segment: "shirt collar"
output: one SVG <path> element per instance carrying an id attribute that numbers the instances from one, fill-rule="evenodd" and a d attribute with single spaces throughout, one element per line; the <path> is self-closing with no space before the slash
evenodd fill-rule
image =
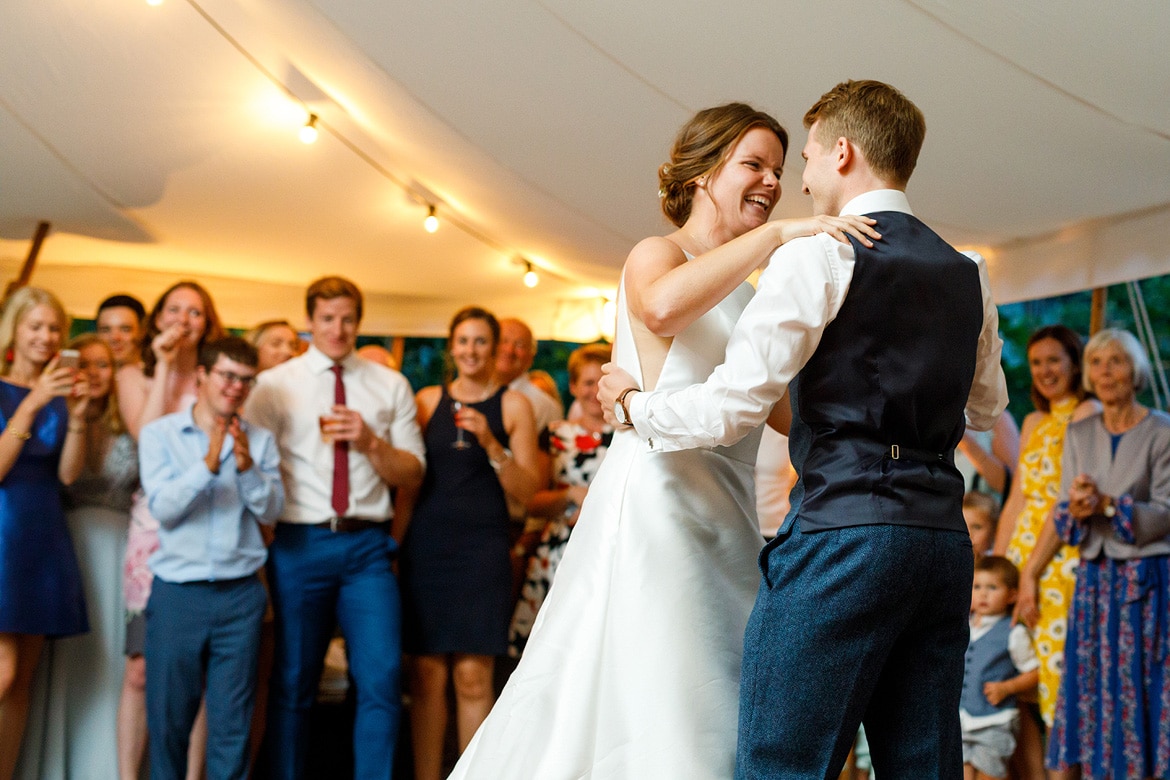
<path id="1" fill-rule="evenodd" d="M 313 345 L 311 344 L 303 357 L 313 373 L 319 374 L 330 370 L 335 362 Z M 352 351 L 339 362 L 345 371 L 351 371 L 356 368 L 361 358 L 357 356 L 356 351 Z"/>
<path id="2" fill-rule="evenodd" d="M 860 215 L 884 211 L 894 211 L 914 216 L 904 191 L 891 189 L 880 189 L 866 192 L 857 196 L 847 203 L 841 210 L 840 215 Z"/>
<path id="3" fill-rule="evenodd" d="M 202 430 L 196 423 L 193 416 L 194 403 L 176 413 L 181 415 L 181 427 L 184 431 L 197 430 Z"/>
<path id="4" fill-rule="evenodd" d="M 993 626 L 1001 620 L 1006 617 L 1006 613 L 1000 613 L 996 614 L 983 616 L 974 615 L 973 625 L 979 628 L 989 628 Z"/>

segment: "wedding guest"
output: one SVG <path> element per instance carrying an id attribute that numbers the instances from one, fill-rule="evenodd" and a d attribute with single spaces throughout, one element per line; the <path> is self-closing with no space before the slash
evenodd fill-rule
<path id="1" fill-rule="evenodd" d="M 79 351 L 79 370 L 86 377 L 90 390 L 85 420 L 86 457 L 83 470 L 76 481 L 65 489 L 66 518 L 77 554 L 91 630 L 86 634 L 49 641 L 39 669 L 18 777 L 39 780 L 91 777 L 117 778 L 116 725 L 124 662 L 125 609 L 120 576 L 126 544 L 131 497 L 139 485 L 137 446 L 125 428 L 116 401 L 114 355 L 108 343 L 92 332 L 73 339 L 67 347 Z"/>
<path id="2" fill-rule="evenodd" d="M 1082 379 L 1081 354 L 1084 345 L 1079 335 L 1062 324 L 1041 327 L 1028 337 L 1026 351 L 1031 377 L 1031 397 L 1035 410 L 1024 417 L 1021 437 L 1023 446 L 1013 482 L 999 519 L 994 552 L 1008 558 L 1023 572 L 1043 526 L 1059 495 L 1063 446 L 1068 425 L 1093 413 L 1098 405 L 1087 399 Z M 1076 547 L 1062 546 L 1043 571 L 1040 581 L 1039 616 L 1032 626 L 1033 643 L 1041 663 L 1037 703 L 1023 703 L 1019 744 L 1013 765 L 1024 780 L 1044 777 L 1042 726 L 1052 724 L 1063 663 L 1068 609 L 1072 600 L 1077 562 Z M 1038 709 L 1039 723 L 1033 714 Z"/>
<path id="3" fill-rule="evenodd" d="M 391 562 L 398 545 L 388 533 L 392 517 L 391 488 L 408 489 L 421 482 L 425 460 L 409 383 L 400 373 L 356 356 L 355 347 L 363 310 L 363 296 L 357 285 L 339 276 L 314 280 L 305 293 L 311 344 L 306 353 L 260 374 L 247 408 L 247 419 L 273 432 L 279 448 L 287 502 L 269 552 L 267 575 L 276 619 L 276 646 L 266 736 L 270 773 L 277 778 L 304 778 L 309 739 L 309 711 L 315 699 L 326 649 L 337 624 L 341 627 L 357 698 L 353 734 L 355 779 L 366 780 L 391 776 L 400 717 L 400 600 Z"/>
<path id="4" fill-rule="evenodd" d="M 1102 411 L 1069 424 L 1064 438 L 1059 503 L 1046 521 L 1022 574 L 1018 614 L 1029 624 L 1036 622 L 1041 575 L 1062 544 L 1077 545 L 1080 551 L 1065 648 L 1064 667 L 1045 761 L 1054 778 L 1153 778 L 1170 776 L 1170 618 L 1170 416 L 1139 403 L 1136 394 L 1151 382 L 1150 363 L 1139 341 L 1127 331 L 1106 328 L 1090 338 L 1084 353 L 1084 388 L 1098 397 Z"/>
<path id="5" fill-rule="evenodd" d="M 261 372 L 280 364 L 299 354 L 301 342 L 297 332 L 287 320 L 270 320 L 260 323 L 244 336 L 258 350 L 259 360 L 257 371 Z"/>
<path id="6" fill-rule="evenodd" d="M 448 724 L 447 681 L 453 679 L 458 749 L 462 751 L 492 706 L 494 657 L 507 652 L 508 626 L 514 605 L 506 496 L 525 507 L 537 488 L 537 443 L 532 407 L 524 395 L 500 383 L 496 369 L 500 327 L 492 313 L 470 306 L 456 313 L 449 328 L 448 348 L 456 374 L 450 384 L 426 387 L 417 393 L 418 417 L 426 441 L 428 470 L 419 493 L 403 492 L 399 528 L 405 528 L 401 565 L 404 612 L 404 650 L 410 657 L 411 731 L 417 780 L 437 780 L 441 777 L 444 740 Z"/>
<path id="7" fill-rule="evenodd" d="M 108 343 L 113 352 L 116 367 L 140 362 L 140 347 L 144 332 L 143 328 L 146 315 L 144 305 L 136 298 L 127 294 L 116 294 L 106 298 L 99 305 L 95 320 L 97 334 Z"/>
<path id="8" fill-rule="evenodd" d="M 276 444 L 270 432 L 240 420 L 238 415 L 256 379 L 257 349 L 239 337 L 228 337 L 206 343 L 200 348 L 196 400 L 190 408 L 160 418 L 143 427 L 140 434 L 141 476 L 151 513 L 159 522 L 159 548 L 148 561 L 154 577 L 148 604 L 145 644 L 151 775 L 158 780 L 178 780 L 187 774 L 189 736 L 206 690 L 208 733 L 207 773 L 210 778 L 247 778 L 249 769 L 249 730 L 253 708 L 261 623 L 268 598 L 256 573 L 268 556 L 258 526 L 275 522 L 284 505 Z"/>
<path id="9" fill-rule="evenodd" d="M 60 365 L 59 349 L 70 324 L 61 304 L 48 290 L 23 286 L 9 297 L 0 316 L 0 780 L 12 778 L 25 728 L 31 685 L 46 637 L 69 636 L 86 632 L 89 627 L 77 560 L 67 528 L 60 497 L 60 486 L 74 483 L 84 467 L 89 384 L 81 371 Z"/>
<path id="10" fill-rule="evenodd" d="M 136 440 L 143 426 L 165 415 L 189 408 L 196 398 L 198 351 L 203 344 L 223 337 L 222 327 L 209 293 L 197 282 L 186 280 L 170 286 L 159 298 L 146 318 L 146 330 L 140 350 L 142 363 L 124 365 L 117 374 L 117 400 L 128 431 Z M 152 577 L 147 561 L 158 548 L 158 522 L 151 514 L 140 492 L 132 502 L 127 549 L 123 569 L 123 585 L 126 608 L 126 662 L 118 718 L 119 773 L 122 780 L 136 780 L 147 746 L 146 679 L 144 652 L 146 627 L 144 612 L 150 593 Z M 201 712 L 192 734 L 188 780 L 200 780 L 206 739 L 206 720 Z"/>

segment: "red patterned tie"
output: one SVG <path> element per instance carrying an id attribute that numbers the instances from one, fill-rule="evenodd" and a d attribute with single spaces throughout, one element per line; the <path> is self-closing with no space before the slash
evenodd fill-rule
<path id="1" fill-rule="evenodd" d="M 348 457 L 348 441 L 334 441 L 333 477 L 332 486 L 332 507 L 337 517 L 344 517 L 348 508 L 349 492 Z M 331 369 L 335 375 L 334 404 L 344 406 L 346 403 L 345 389 L 342 379 L 342 368 L 341 364 L 334 364 Z"/>

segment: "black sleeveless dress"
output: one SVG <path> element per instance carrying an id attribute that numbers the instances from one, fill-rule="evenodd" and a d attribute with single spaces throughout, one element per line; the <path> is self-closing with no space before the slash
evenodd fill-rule
<path id="1" fill-rule="evenodd" d="M 508 525 L 509 517 L 504 492 L 486 454 L 472 435 L 464 431 L 464 438 L 471 446 L 461 450 L 451 446 L 456 437 L 451 398 L 446 387 L 424 434 L 427 453 L 426 475 L 399 559 L 404 623 L 403 648 L 406 653 L 425 654 L 461 653 L 495 655 L 506 653 L 508 628 L 512 612 Z M 469 406 L 484 414 L 496 439 L 507 446 L 508 440 L 502 417 L 503 386 L 492 398 Z"/>

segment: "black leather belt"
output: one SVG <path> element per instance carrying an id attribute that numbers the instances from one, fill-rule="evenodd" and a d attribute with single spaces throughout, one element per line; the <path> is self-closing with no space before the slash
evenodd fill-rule
<path id="1" fill-rule="evenodd" d="M 389 521 L 378 521 L 352 517 L 335 517 L 323 522 L 304 524 L 313 527 L 321 527 L 326 528 L 335 533 L 346 533 L 374 529 L 386 531 L 389 525 Z"/>

